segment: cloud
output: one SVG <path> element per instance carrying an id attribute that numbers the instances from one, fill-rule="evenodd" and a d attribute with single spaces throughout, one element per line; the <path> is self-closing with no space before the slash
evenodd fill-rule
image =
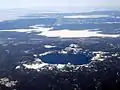
<path id="1" fill-rule="evenodd" d="M 116 8 L 120 7 L 120 3 L 119 3 L 120 1 L 118 0 L 0 0 L 0 9 L 3 8 L 8 8 L 6 9 L 11 8 L 31 8 L 35 7 L 42 8 L 49 8 L 53 9 L 57 8 L 61 8 L 64 9 L 62 8 L 77 7 L 81 7 L 85 8 L 94 7 L 108 7 L 106 8 L 112 7 L 116 7 Z"/>

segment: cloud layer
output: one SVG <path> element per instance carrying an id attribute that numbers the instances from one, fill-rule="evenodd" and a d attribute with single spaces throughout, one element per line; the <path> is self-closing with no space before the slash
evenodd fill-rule
<path id="1" fill-rule="evenodd" d="M 40 7 L 45 7 L 43 8 L 48 7 L 52 7 L 50 8 L 55 7 L 59 7 L 63 8 L 61 7 L 67 7 L 65 8 L 70 7 L 76 7 L 74 6 L 81 7 L 86 7 L 84 8 L 89 7 L 119 7 L 120 5 L 120 1 L 118 0 L 1 0 L 0 3 L 0 9 L 3 8 L 25 8 Z"/>

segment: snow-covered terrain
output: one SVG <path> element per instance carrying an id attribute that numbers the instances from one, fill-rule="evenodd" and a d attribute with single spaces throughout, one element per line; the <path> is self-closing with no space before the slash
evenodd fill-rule
<path id="1" fill-rule="evenodd" d="M 111 17 L 108 15 L 75 15 L 73 16 L 64 16 L 64 18 L 96 18 L 107 17 Z"/>
<path id="2" fill-rule="evenodd" d="M 72 30 L 74 31 L 70 30 L 55 30 L 57 31 L 53 30 L 55 31 L 50 31 L 44 32 L 44 31 L 38 35 L 41 35 L 49 37 L 54 37 L 67 38 L 73 38 L 86 37 L 113 37 L 114 38 L 119 37 L 119 34 L 111 34 L 113 35 L 109 34 L 102 34 L 98 33 L 101 31 L 96 31 L 82 30 Z"/>
<path id="3" fill-rule="evenodd" d="M 53 27 L 50 28 L 40 27 L 37 25 L 33 26 L 29 26 L 34 28 L 32 29 L 20 29 L 6 30 L 0 30 L 0 32 L 4 31 L 11 32 L 24 32 L 29 33 L 36 32 L 40 33 L 36 35 L 51 37 L 55 37 L 66 38 L 72 38 L 87 37 L 110 37 L 115 38 L 120 36 L 120 34 L 100 34 L 103 32 L 98 30 L 99 31 L 90 31 L 93 30 L 97 30 L 95 29 L 81 30 L 66 30 L 68 29 L 62 30 L 53 30 L 52 31 Z"/>

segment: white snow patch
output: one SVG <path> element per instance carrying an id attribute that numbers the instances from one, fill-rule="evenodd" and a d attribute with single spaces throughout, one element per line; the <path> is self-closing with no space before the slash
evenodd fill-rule
<path id="1" fill-rule="evenodd" d="M 26 50 L 26 51 L 23 52 L 25 53 L 29 53 L 30 50 Z"/>
<path id="2" fill-rule="evenodd" d="M 115 38 L 120 36 L 119 34 L 111 34 L 113 35 L 109 34 L 102 34 L 98 33 L 102 31 L 96 31 L 82 30 L 55 30 L 57 31 L 53 30 L 55 31 L 44 31 L 41 33 L 37 35 L 40 35 L 50 37 L 54 37 L 67 38 L 72 38 L 85 37 L 111 37 Z"/>
<path id="3" fill-rule="evenodd" d="M 57 53 L 61 54 L 67 54 L 68 52 L 64 50 L 62 50 Z"/>
<path id="4" fill-rule="evenodd" d="M 113 54 L 111 55 L 113 56 L 119 56 L 119 54 L 117 53 Z"/>
<path id="5" fill-rule="evenodd" d="M 45 63 L 43 63 L 41 64 L 37 63 L 35 64 L 23 64 L 24 67 L 28 69 L 35 69 L 36 70 L 41 68 L 49 64 Z"/>
<path id="6" fill-rule="evenodd" d="M 76 15 L 72 16 L 64 16 L 64 18 L 74 18 L 72 19 L 81 18 L 96 18 L 107 17 L 111 17 L 108 15 Z"/>
<path id="7" fill-rule="evenodd" d="M 35 29 L 39 29 L 41 27 L 46 26 L 44 24 L 40 24 L 40 25 L 28 26 Z"/>
<path id="8" fill-rule="evenodd" d="M 97 60 L 101 61 L 104 61 L 106 59 L 103 58 L 101 58 Z"/>
<path id="9" fill-rule="evenodd" d="M 107 53 L 108 52 L 97 51 L 99 52 L 93 52 L 93 54 L 97 54 L 90 60 L 93 60 L 104 61 L 106 57 L 106 56 L 103 55 Z"/>
<path id="10" fill-rule="evenodd" d="M 45 48 L 55 48 L 57 46 L 48 45 L 44 45 Z"/>
<path id="11" fill-rule="evenodd" d="M 38 58 L 35 58 L 35 62 L 39 62 L 42 63 L 42 60 Z"/>
<path id="12" fill-rule="evenodd" d="M 109 52 L 97 51 L 93 51 L 93 54 L 108 54 Z"/>
<path id="13" fill-rule="evenodd" d="M 15 70 L 16 69 L 20 69 L 20 66 L 16 66 Z"/>
<path id="14" fill-rule="evenodd" d="M 104 22 L 102 23 L 113 24 L 119 24 L 120 22 Z"/>
<path id="15" fill-rule="evenodd" d="M 7 30 L 0 30 L 0 32 L 6 31 L 9 32 L 24 32 L 28 33 L 35 32 L 45 32 L 50 30 L 54 28 L 50 27 L 52 28 L 48 28 L 40 27 L 37 25 L 33 26 L 29 26 L 33 28 L 34 29 L 19 29 Z"/>
<path id="16" fill-rule="evenodd" d="M 69 46 L 73 48 L 77 48 L 79 46 L 76 44 L 70 44 Z"/>
<path id="17" fill-rule="evenodd" d="M 49 51 L 47 52 L 46 52 L 39 54 L 39 56 L 43 56 L 53 53 L 55 51 Z"/>
<path id="18" fill-rule="evenodd" d="M 7 86 L 5 87 L 10 87 L 14 86 L 19 82 L 17 81 L 13 81 L 9 80 L 9 78 L 4 77 L 6 78 L 1 78 L 0 80 L 0 84 L 3 85 Z"/>
<path id="19" fill-rule="evenodd" d="M 59 69 L 61 69 L 65 67 L 65 65 L 63 64 L 58 64 L 57 67 Z"/>
<path id="20" fill-rule="evenodd" d="M 89 66 L 89 64 L 83 64 L 79 66 L 88 68 Z"/>
<path id="21" fill-rule="evenodd" d="M 33 54 L 34 57 L 37 57 L 37 54 Z"/>
<path id="22" fill-rule="evenodd" d="M 120 19 L 120 16 L 118 16 L 114 18 Z"/>

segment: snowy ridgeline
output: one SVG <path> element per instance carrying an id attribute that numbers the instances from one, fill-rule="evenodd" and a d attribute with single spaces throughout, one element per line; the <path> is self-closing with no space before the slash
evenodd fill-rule
<path id="1" fill-rule="evenodd" d="M 45 63 L 39 58 L 38 57 L 38 56 L 43 57 L 41 56 L 45 56 L 52 53 L 57 53 L 54 51 L 47 51 L 49 52 L 42 53 L 38 55 L 36 54 L 32 55 L 35 57 L 33 61 L 31 62 L 24 63 L 23 61 L 23 63 L 21 62 L 23 64 L 16 66 L 16 68 L 14 69 L 18 70 L 22 68 L 27 69 L 35 70 L 39 72 L 40 71 L 45 70 L 43 69 L 51 70 L 56 69 L 62 71 L 66 72 L 65 71 L 66 66 L 67 67 L 71 68 L 71 67 L 75 69 L 73 70 L 76 70 L 82 67 L 88 67 L 89 69 L 89 64 L 91 63 L 79 65 L 74 65 L 68 62 L 68 64 L 53 64 Z M 114 53 L 111 55 L 110 56 L 109 52 L 95 51 L 89 53 L 92 53 L 94 55 L 91 59 L 91 62 L 98 61 L 102 62 L 103 61 L 107 59 L 108 58 L 114 57 L 118 57 L 118 59 L 120 59 L 119 55 L 120 56 L 118 53 Z M 57 52 L 60 54 L 68 54 L 69 51 L 73 51 L 72 55 L 73 54 L 76 54 L 80 52 L 86 54 L 87 51 L 88 53 L 88 50 L 84 50 L 81 48 L 76 44 L 70 44 L 69 46 L 64 49 L 63 49 L 60 51 Z M 53 48 L 56 46 L 47 45 L 45 45 L 45 47 L 47 46 L 47 48 Z"/>

